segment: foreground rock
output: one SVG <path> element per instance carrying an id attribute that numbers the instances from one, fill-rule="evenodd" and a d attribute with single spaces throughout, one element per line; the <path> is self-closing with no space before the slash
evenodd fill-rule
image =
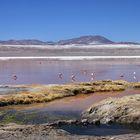
<path id="1" fill-rule="evenodd" d="M 61 129 L 57 129 L 57 128 L 46 125 L 22 125 L 10 124 L 8 125 L 1 125 L 0 128 L 0 139 L 7 140 L 42 140 L 129 140 L 140 140 L 140 134 L 136 133 L 126 134 L 122 135 L 106 136 L 88 136 L 72 135 L 65 131 Z"/>
<path id="2" fill-rule="evenodd" d="M 104 123 L 117 123 L 131 125 L 136 126 L 140 128 L 140 95 L 133 95 L 131 96 L 127 96 L 120 98 L 110 98 L 102 101 L 96 104 L 95 104 L 82 114 L 82 120 L 84 120 L 89 123 L 99 123 L 97 124 Z"/>

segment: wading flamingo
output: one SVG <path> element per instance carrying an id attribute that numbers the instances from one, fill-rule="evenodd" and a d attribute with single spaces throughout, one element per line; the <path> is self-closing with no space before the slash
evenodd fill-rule
<path id="1" fill-rule="evenodd" d="M 17 76 L 16 75 L 12 75 L 12 79 L 15 80 L 17 80 Z"/>
<path id="2" fill-rule="evenodd" d="M 75 81 L 75 75 L 73 73 L 71 76 L 71 80 L 74 81 Z"/>
<path id="3" fill-rule="evenodd" d="M 63 78 L 63 74 L 61 73 L 59 73 L 58 76 L 61 80 Z"/>

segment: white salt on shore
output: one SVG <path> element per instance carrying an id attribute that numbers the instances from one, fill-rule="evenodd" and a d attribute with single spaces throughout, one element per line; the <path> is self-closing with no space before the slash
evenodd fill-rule
<path id="1" fill-rule="evenodd" d="M 19 59 L 17 60 L 27 59 L 42 59 L 57 60 L 97 60 L 95 59 L 101 60 L 99 59 L 103 60 L 105 59 L 105 60 L 120 59 L 140 59 L 140 56 L 45 56 L 47 57 L 43 56 L 39 56 L 37 57 L 32 56 L 28 57 L 0 57 L 0 60 L 12 60 Z"/>

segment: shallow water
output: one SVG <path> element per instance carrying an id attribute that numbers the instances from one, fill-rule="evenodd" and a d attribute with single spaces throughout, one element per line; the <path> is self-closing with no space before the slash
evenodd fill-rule
<path id="1" fill-rule="evenodd" d="M 39 59 L 31 60 L 33 59 L 20 60 L 16 59 L 14 60 L 0 60 L 0 84 L 53 84 L 61 84 L 73 82 L 93 81 L 106 79 L 110 79 L 114 80 L 123 79 L 128 81 L 131 82 L 139 81 L 140 80 L 140 76 L 139 72 L 140 68 L 140 62 L 133 61 L 129 60 L 131 59 L 123 61 L 117 60 L 112 61 L 104 60 L 97 61 L 93 60 L 57 60 Z M 133 71 L 137 72 L 136 73 L 136 79 L 134 79 Z M 14 75 L 16 74 L 17 78 L 15 81 Z M 91 73 L 95 73 L 95 76 L 92 76 Z M 62 76 L 59 75 L 59 73 L 62 73 Z M 74 77 L 72 80 L 72 75 L 74 75 Z M 123 77 L 119 76 L 123 75 Z"/>
<path id="2" fill-rule="evenodd" d="M 120 97 L 132 95 L 136 94 L 140 94 L 140 90 L 136 89 L 138 90 L 129 89 L 129 90 L 117 92 L 100 92 L 92 94 L 83 94 L 71 97 L 67 97 L 62 99 L 55 100 L 47 103 L 42 103 L 27 105 L 14 105 L 0 108 L 0 112 L 2 112 L 0 117 L 0 121 L 3 122 L 16 122 L 28 124 L 38 124 L 42 123 L 53 122 L 59 120 L 79 119 L 82 112 L 88 108 L 93 104 L 98 102 L 104 99 L 111 97 Z"/>
<path id="3" fill-rule="evenodd" d="M 87 135 L 102 136 L 106 136 L 110 135 L 109 136 L 125 134 L 134 133 L 136 133 L 136 131 L 131 129 L 129 129 L 120 125 L 114 124 L 116 125 L 105 125 L 95 126 L 93 125 L 89 126 L 91 125 L 86 126 L 76 125 L 65 125 L 58 127 L 60 128 L 70 133 L 70 134 L 83 135 Z"/>

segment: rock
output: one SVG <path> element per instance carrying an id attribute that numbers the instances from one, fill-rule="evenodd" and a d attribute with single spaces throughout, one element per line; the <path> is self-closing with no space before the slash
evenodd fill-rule
<path id="1" fill-rule="evenodd" d="M 107 117 L 109 118 L 104 118 L 103 123 L 106 124 L 112 124 L 114 121 L 114 119 L 112 118 Z"/>
<path id="2" fill-rule="evenodd" d="M 58 126 L 67 125 L 78 124 L 80 122 L 77 120 L 58 120 L 58 121 L 51 123 L 48 124 L 48 126 Z"/>
<path id="3" fill-rule="evenodd" d="M 93 124 L 98 125 L 100 125 L 100 120 L 96 119 L 93 121 Z"/>
<path id="4" fill-rule="evenodd" d="M 87 123 L 88 120 L 87 119 L 83 119 L 82 121 L 81 119 L 81 123 Z"/>
<path id="5" fill-rule="evenodd" d="M 140 95 L 136 94 L 138 95 L 127 96 L 120 98 L 109 98 L 91 106 L 89 109 L 82 113 L 82 120 L 85 119 L 90 123 L 96 124 L 94 123 L 97 121 L 104 124 L 117 123 L 123 124 L 127 124 L 129 125 L 134 124 L 140 126 Z"/>

